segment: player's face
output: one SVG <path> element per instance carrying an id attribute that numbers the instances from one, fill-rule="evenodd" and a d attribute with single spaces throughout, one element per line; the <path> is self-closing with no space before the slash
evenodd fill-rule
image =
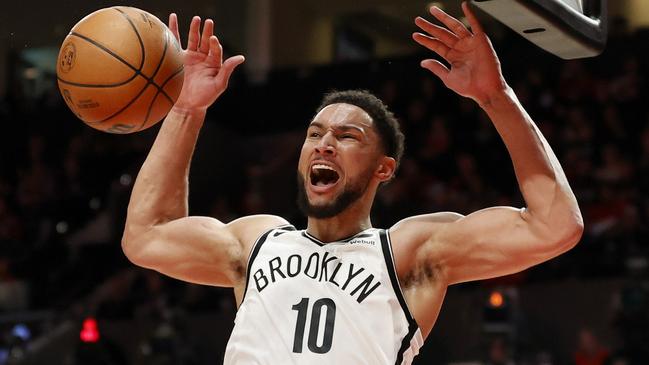
<path id="1" fill-rule="evenodd" d="M 327 218 L 337 215 L 363 196 L 374 177 L 378 162 L 382 154 L 380 147 L 380 137 L 375 131 L 371 117 L 362 109 L 353 105 L 341 103 L 327 106 L 316 116 L 308 127 L 305 141 L 302 148 L 298 169 L 298 205 L 308 217 Z"/>

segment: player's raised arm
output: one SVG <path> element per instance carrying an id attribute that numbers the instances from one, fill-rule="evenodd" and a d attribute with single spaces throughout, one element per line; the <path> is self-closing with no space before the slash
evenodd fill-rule
<path id="1" fill-rule="evenodd" d="M 208 107 L 225 91 L 229 78 L 235 67 L 243 62 L 243 56 L 235 56 L 222 62 L 222 48 L 213 32 L 214 23 L 208 18 L 200 31 L 201 19 L 195 16 L 191 22 L 187 46 L 184 52 L 184 84 L 178 100 L 162 124 L 156 139 L 137 177 L 130 200 L 122 245 L 125 254 L 134 263 L 186 281 L 223 286 L 236 286 L 245 274 L 246 244 L 254 239 L 254 235 L 269 225 L 279 225 L 278 218 L 270 217 L 248 217 L 233 222 L 227 225 L 215 219 L 206 217 L 188 217 L 188 176 L 191 157 Z M 169 27 L 179 41 L 177 17 L 173 13 L 170 17 Z"/>
<path id="2" fill-rule="evenodd" d="M 556 256 L 574 246 L 578 241 L 583 230 L 582 218 L 575 198 L 557 158 L 545 139 L 502 76 L 499 61 L 489 40 L 466 2 L 462 6 L 471 26 L 470 31 L 459 21 L 433 6 L 430 13 L 446 27 L 438 26 L 418 17 L 415 22 L 424 32 L 413 34 L 415 41 L 440 55 L 449 66 L 432 59 L 422 61 L 422 66 L 440 78 L 446 86 L 459 94 L 474 99 L 489 116 L 505 144 L 512 160 L 519 186 L 526 203 L 527 208 L 497 207 L 485 209 L 466 216 L 433 214 L 406 219 L 392 228 L 393 234 L 416 242 L 416 252 L 411 258 L 411 262 L 434 271 L 449 284 L 504 275 L 516 272 Z"/>

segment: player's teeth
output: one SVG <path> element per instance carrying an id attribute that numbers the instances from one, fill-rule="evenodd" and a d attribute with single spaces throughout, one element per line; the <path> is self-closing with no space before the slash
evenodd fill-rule
<path id="1" fill-rule="evenodd" d="M 315 164 L 317 165 L 313 165 L 312 169 L 325 169 L 335 171 L 334 169 L 326 165 L 320 164 Z"/>

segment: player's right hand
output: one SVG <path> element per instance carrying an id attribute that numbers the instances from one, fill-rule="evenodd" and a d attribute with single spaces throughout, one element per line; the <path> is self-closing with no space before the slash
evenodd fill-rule
<path id="1" fill-rule="evenodd" d="M 467 29 L 465 25 L 457 19 L 452 17 L 436 6 L 430 8 L 431 14 L 446 27 L 439 26 L 419 17 L 414 21 L 423 32 L 414 32 L 413 37 L 416 42 L 441 56 L 448 63 L 448 67 L 438 60 L 432 59 L 427 59 L 421 62 L 421 66 L 427 69 L 440 78 L 447 87 L 460 95 L 471 98 L 483 106 L 489 104 L 491 99 L 501 95 L 508 88 L 502 74 L 499 60 L 488 37 L 467 2 L 463 1 L 462 8 L 471 26 L 471 30 Z"/>
<path id="2" fill-rule="evenodd" d="M 191 21 L 186 48 L 183 52 L 184 64 L 184 83 L 180 94 L 173 108 L 189 111 L 204 111 L 226 90 L 230 76 L 235 68 L 244 61 L 244 57 L 240 55 L 234 56 L 223 61 L 222 55 L 223 51 L 218 39 L 213 33 L 215 23 L 210 19 L 205 20 L 201 34 L 201 18 L 195 15 Z M 169 29 L 181 45 L 176 14 L 172 13 L 169 18 Z"/>

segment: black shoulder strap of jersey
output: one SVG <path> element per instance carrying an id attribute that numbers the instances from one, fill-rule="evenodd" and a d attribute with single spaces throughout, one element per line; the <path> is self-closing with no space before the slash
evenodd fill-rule
<path id="1" fill-rule="evenodd" d="M 262 246 L 267 240 L 270 234 L 274 231 L 280 232 L 293 231 L 295 230 L 295 227 L 291 225 L 282 225 L 284 226 L 274 227 L 267 231 L 260 236 L 253 245 L 250 254 L 249 254 L 246 272 L 246 282 L 243 297 L 241 303 L 242 305 L 245 298 L 248 287 L 252 265 Z"/>
<path id="2" fill-rule="evenodd" d="M 393 289 L 408 322 L 408 333 L 402 340 L 395 364 L 397 365 L 401 365 L 404 353 L 410 346 L 411 341 L 415 334 L 418 328 L 418 326 L 407 305 L 400 286 L 396 272 L 396 267 L 394 263 L 392 248 L 388 232 L 387 230 L 380 230 L 379 233 L 381 243 L 384 257 Z"/>

